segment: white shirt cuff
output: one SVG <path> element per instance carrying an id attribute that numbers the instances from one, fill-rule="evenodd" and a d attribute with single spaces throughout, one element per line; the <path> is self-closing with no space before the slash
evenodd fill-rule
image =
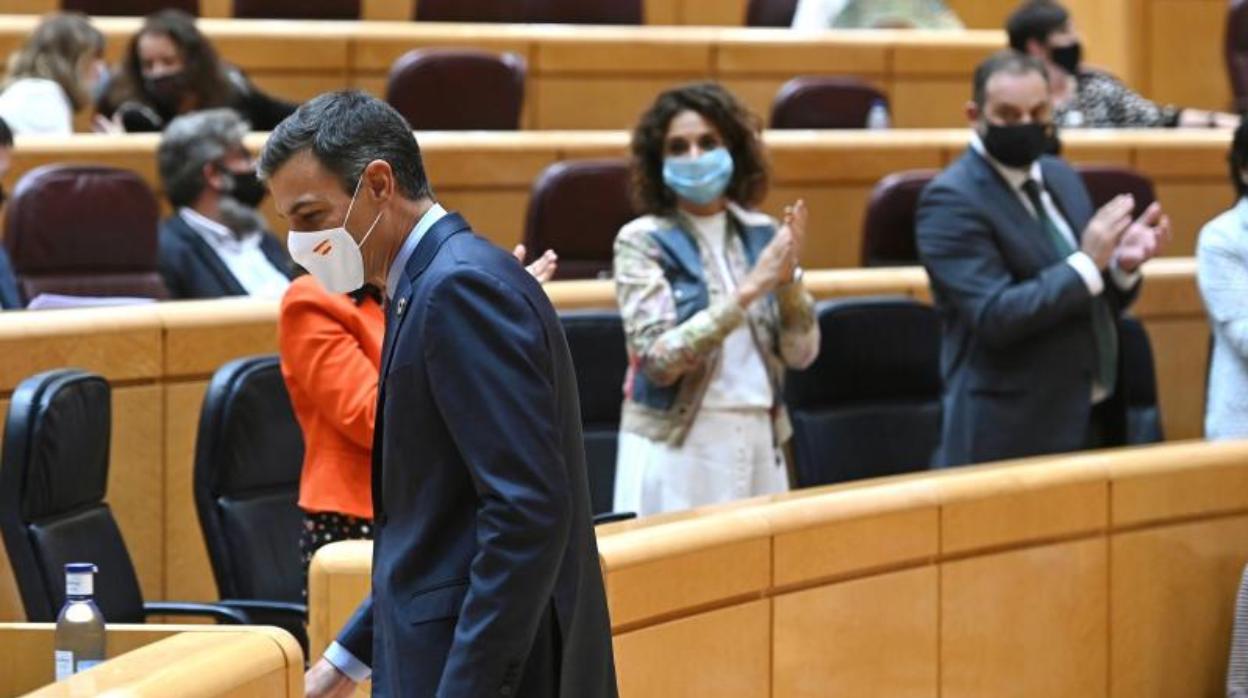
<path id="1" fill-rule="evenodd" d="M 1072 254 L 1066 258 L 1066 262 L 1076 271 L 1083 280 L 1090 294 L 1097 297 L 1104 291 L 1104 280 L 1094 261 L 1084 252 L 1080 251 Z"/>
<path id="2" fill-rule="evenodd" d="M 1110 266 L 1110 274 L 1116 286 L 1123 291 L 1130 291 L 1140 281 L 1142 274 L 1138 268 L 1133 272 L 1128 273 L 1119 268 L 1117 260 L 1114 260 Z"/>
<path id="3" fill-rule="evenodd" d="M 357 684 L 368 680 L 371 676 L 371 668 L 358 659 L 344 647 L 335 641 L 330 644 L 324 653 L 323 658 Z"/>

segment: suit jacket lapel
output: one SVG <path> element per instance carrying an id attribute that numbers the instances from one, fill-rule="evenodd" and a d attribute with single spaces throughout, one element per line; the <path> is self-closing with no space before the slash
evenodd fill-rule
<path id="1" fill-rule="evenodd" d="M 987 195 L 986 201 L 994 202 L 1000 212 L 1006 215 L 1010 224 L 1003 233 L 1013 235 L 1049 265 L 1058 260 L 1058 254 L 1049 239 L 1038 218 L 1028 210 L 1010 185 L 985 158 L 972 149 L 969 153 L 976 164 L 975 175 Z"/>
<path id="2" fill-rule="evenodd" d="M 179 215 L 174 213 L 175 220 L 188 240 L 188 244 L 207 270 L 219 284 L 225 295 L 246 295 L 246 291 L 229 271 L 225 264 L 203 237 Z"/>

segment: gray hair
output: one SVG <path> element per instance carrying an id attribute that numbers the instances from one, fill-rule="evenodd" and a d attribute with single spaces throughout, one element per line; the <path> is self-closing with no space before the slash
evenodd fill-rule
<path id="1" fill-rule="evenodd" d="M 241 148 L 244 136 L 249 130 L 249 124 L 231 109 L 221 108 L 197 112 L 175 118 L 164 131 L 157 152 L 158 170 L 168 198 L 174 207 L 189 206 L 201 194 L 207 183 L 203 165 L 219 162 L 232 149 Z"/>

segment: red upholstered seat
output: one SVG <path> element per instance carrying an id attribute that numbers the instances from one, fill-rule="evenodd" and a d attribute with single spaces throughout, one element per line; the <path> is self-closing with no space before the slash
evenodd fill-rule
<path id="1" fill-rule="evenodd" d="M 360 0 L 233 0 L 233 13 L 235 18 L 323 19 L 335 19 L 348 20 L 360 18 Z"/>
<path id="2" fill-rule="evenodd" d="M 467 49 L 417 49 L 402 56 L 392 65 L 385 99 L 408 120 L 414 130 L 515 130 L 519 128 L 523 103 L 526 68 L 523 58 L 513 53 L 497 54 Z"/>
<path id="3" fill-rule="evenodd" d="M 832 129 L 865 128 L 871 107 L 878 101 L 887 106 L 887 97 L 878 89 L 856 78 L 811 76 L 793 78 L 781 87 L 773 103 L 769 127 L 776 129 Z"/>
<path id="4" fill-rule="evenodd" d="M 614 239 L 620 228 L 637 215 L 631 199 L 629 164 L 623 158 L 597 160 L 575 160 L 556 163 L 544 170 L 535 183 L 531 194 L 524 238 L 529 255 L 534 256 L 552 248 L 559 256 L 557 279 L 594 278 L 611 272 Z"/>

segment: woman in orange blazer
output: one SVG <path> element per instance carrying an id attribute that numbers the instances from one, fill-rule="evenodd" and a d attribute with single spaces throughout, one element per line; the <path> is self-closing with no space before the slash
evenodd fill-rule
<path id="1" fill-rule="evenodd" d="M 330 542 L 372 538 L 371 454 L 376 413 L 381 351 L 384 338 L 384 317 L 381 291 L 370 285 L 349 294 L 330 294 L 309 274 L 293 280 L 282 300 L 278 327 L 281 368 L 297 421 L 303 432 L 305 450 L 298 503 L 304 514 L 300 543 L 305 579 L 314 552 Z M 550 250 L 527 268 L 542 283 L 550 279 L 556 270 L 557 256 Z M 525 248 L 518 245 L 514 254 L 523 261 Z"/>

